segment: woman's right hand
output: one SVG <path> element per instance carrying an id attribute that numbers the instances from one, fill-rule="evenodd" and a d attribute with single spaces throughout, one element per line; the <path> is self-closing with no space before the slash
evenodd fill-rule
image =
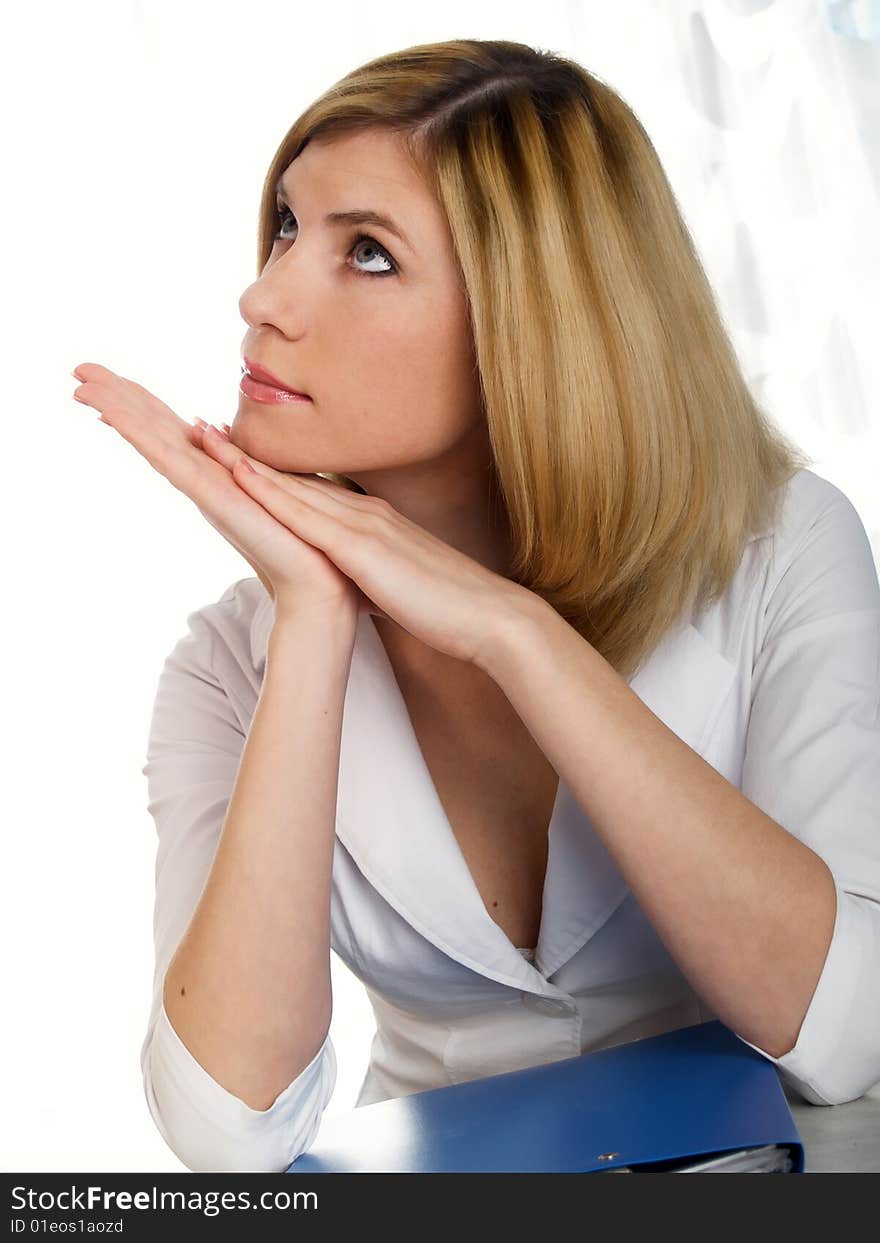
<path id="1" fill-rule="evenodd" d="M 235 478 L 236 463 L 244 459 L 256 470 L 283 486 L 287 476 L 235 448 L 217 432 L 210 433 L 185 421 L 148 390 L 98 364 L 83 363 L 72 372 L 82 382 L 74 394 L 75 399 L 98 410 L 102 422 L 109 424 L 178 490 L 189 496 L 209 523 L 249 562 L 277 605 L 297 612 L 350 607 L 354 615 L 368 603 L 357 585 L 321 551 L 300 538 L 239 487 Z M 210 452 L 202 440 L 205 435 L 217 439 Z"/>

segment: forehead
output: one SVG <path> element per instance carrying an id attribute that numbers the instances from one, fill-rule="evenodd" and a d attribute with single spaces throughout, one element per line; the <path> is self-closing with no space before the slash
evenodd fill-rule
<path id="1" fill-rule="evenodd" d="M 350 134 L 322 136 L 311 140 L 297 158 L 284 169 L 278 179 L 292 197 L 312 201 L 331 210 L 368 206 L 399 219 L 406 228 L 408 224 L 428 230 L 447 227 L 444 214 L 418 167 L 404 147 L 399 135 L 383 130 L 369 130 Z"/>

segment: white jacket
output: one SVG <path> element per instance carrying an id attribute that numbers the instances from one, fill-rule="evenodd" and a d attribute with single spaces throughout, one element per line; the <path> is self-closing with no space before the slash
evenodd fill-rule
<path id="1" fill-rule="evenodd" d="M 344 705 L 331 904 L 333 949 L 367 988 L 378 1025 L 357 1105 L 543 1063 L 713 1019 L 665 948 L 569 789 L 561 781 L 551 820 L 541 928 L 533 965 L 487 913 L 436 793 L 388 658 L 370 616 L 360 615 Z M 835 1104 L 859 1097 L 880 1080 L 880 587 L 864 524 L 844 492 L 807 469 L 789 483 L 779 522 L 749 540 L 732 586 L 715 606 L 670 632 L 629 684 L 659 718 L 758 806 L 823 857 L 835 877 L 838 910 L 830 949 L 794 1049 L 774 1062 L 783 1080 L 813 1104 Z M 266 1111 L 256 1111 L 216 1082 L 192 1056 L 171 1025 L 162 1001 L 164 973 L 194 910 L 212 861 L 262 680 L 273 605 L 257 578 L 245 578 L 187 618 L 189 631 L 171 650 L 159 680 L 148 745 L 149 810 L 157 827 L 154 994 L 141 1060 L 148 1108 L 167 1143 L 190 1170 L 282 1171 L 312 1143 L 335 1084 L 336 1064 L 331 1038 Z"/>

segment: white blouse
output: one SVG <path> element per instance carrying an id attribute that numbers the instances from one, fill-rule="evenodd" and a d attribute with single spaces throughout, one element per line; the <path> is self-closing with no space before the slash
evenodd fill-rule
<path id="1" fill-rule="evenodd" d="M 421 751 L 390 662 L 369 614 L 360 615 L 344 702 L 331 897 L 332 948 L 366 987 L 377 1024 L 358 1105 L 556 1060 L 716 1018 L 695 993 L 657 935 L 581 807 L 561 780 L 551 818 L 540 933 L 534 949 L 516 948 L 487 912 L 457 843 Z M 791 479 L 777 523 L 749 539 L 732 585 L 714 606 L 669 631 L 629 684 L 660 719 L 747 797 L 826 860 L 835 880 L 837 907 L 832 942 L 794 1048 L 778 1059 L 755 1047 L 805 1100 L 821 1106 L 853 1100 L 880 1080 L 880 584 L 864 525 L 846 494 L 808 469 Z M 153 1002 L 140 1057 L 147 1103 L 158 1130 L 183 1163 L 193 1171 L 282 1171 L 313 1142 L 337 1077 L 331 1037 L 266 1111 L 254 1110 L 208 1075 L 178 1036 L 162 1004 L 164 973 L 194 911 L 211 865 L 263 677 L 274 605 L 257 578 L 245 578 L 187 617 L 188 631 L 169 653 L 159 677 L 144 768 L 157 834 Z"/>

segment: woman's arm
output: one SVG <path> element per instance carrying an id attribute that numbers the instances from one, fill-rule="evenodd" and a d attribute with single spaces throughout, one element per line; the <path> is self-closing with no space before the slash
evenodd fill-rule
<path id="1" fill-rule="evenodd" d="M 756 806 L 661 721 L 592 646 L 547 605 L 521 633 L 506 660 L 495 668 L 499 683 L 553 765 L 575 794 L 661 939 L 697 993 L 727 1026 L 779 1056 L 793 1045 L 828 951 L 835 917 L 834 878 L 821 858 Z"/>
<path id="2" fill-rule="evenodd" d="M 167 1016 L 183 1043 L 211 1077 L 255 1110 L 267 1110 L 282 1090 L 310 1063 L 327 1036 L 332 1010 L 330 975 L 330 894 L 342 712 L 357 617 L 353 610 L 340 609 L 331 614 L 319 611 L 277 612 L 269 642 L 263 686 L 247 737 L 214 860 L 194 914 L 165 974 L 164 1001 Z"/>
<path id="3" fill-rule="evenodd" d="M 655 716 L 609 664 L 542 600 L 535 599 L 486 646 L 484 663 L 584 809 L 659 935 L 697 993 L 740 1038 L 790 1072 L 814 1103 L 834 1103 L 858 1097 L 880 1079 L 880 1004 L 876 981 L 880 960 L 880 877 L 876 830 L 880 785 L 880 722 L 877 712 L 880 659 L 880 590 L 865 530 L 849 499 L 836 489 L 808 526 L 784 541 L 775 564 L 775 585 L 764 612 L 765 634 L 755 667 L 742 790 L 735 787 Z"/>

